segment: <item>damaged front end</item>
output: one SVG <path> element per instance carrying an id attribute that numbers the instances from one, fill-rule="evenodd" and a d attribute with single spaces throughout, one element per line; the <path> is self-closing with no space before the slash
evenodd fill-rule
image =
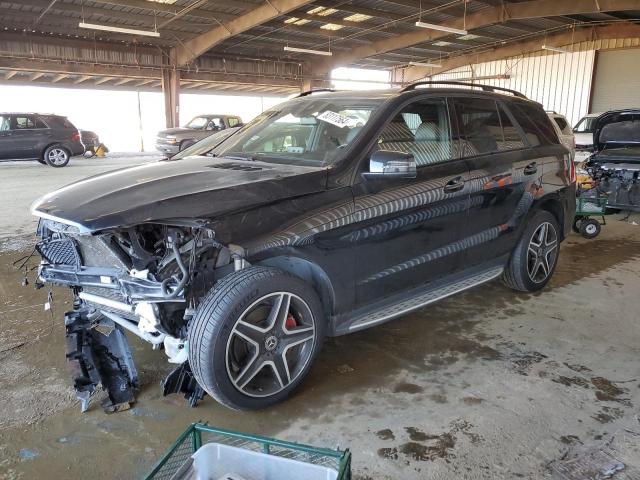
<path id="1" fill-rule="evenodd" d="M 100 384 L 109 396 L 103 405 L 106 412 L 128 409 L 134 401 L 138 378 L 125 332 L 132 333 L 152 345 L 154 349 L 163 349 L 170 363 L 179 365 L 163 382 L 163 394 L 183 393 L 192 407 L 205 395 L 193 377 L 188 362 L 187 329 L 197 304 L 222 272 L 233 268 L 231 250 L 216 241 L 212 230 L 202 225 L 170 226 L 159 224 L 146 224 L 130 228 L 91 234 L 82 232 L 77 227 L 51 219 L 41 219 L 38 230 L 41 241 L 35 246 L 42 259 L 39 269 L 39 281 L 70 287 L 74 294 L 74 310 L 65 314 L 67 356 L 72 370 L 74 386 L 84 412 L 88 407 L 91 396 Z"/>

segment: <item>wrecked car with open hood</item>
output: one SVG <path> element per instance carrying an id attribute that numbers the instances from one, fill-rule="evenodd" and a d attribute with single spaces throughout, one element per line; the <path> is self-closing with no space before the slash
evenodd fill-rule
<path id="1" fill-rule="evenodd" d="M 640 211 L 640 109 L 627 109 L 607 112 L 597 117 L 593 124 L 594 134 L 594 152 L 589 158 L 586 164 L 586 168 L 589 173 L 597 182 L 597 189 L 602 194 L 607 194 L 607 207 L 631 211 Z"/>
<path id="2" fill-rule="evenodd" d="M 455 83 L 455 88 L 418 88 L 443 85 L 424 82 L 400 90 L 368 92 L 308 92 L 266 111 L 226 140 L 207 149 L 204 139 L 191 154 L 88 178 L 47 195 L 32 207 L 39 218 L 40 281 L 69 286 L 75 295 L 74 309 L 66 315 L 67 355 L 74 372 L 74 385 L 85 409 L 98 383 L 109 392 L 106 410 L 126 409 L 132 402 L 139 381 L 124 333 L 136 335 L 163 352 L 177 367 L 163 382 L 164 393 L 182 393 L 193 406 L 207 393 L 226 406 L 238 409 L 259 409 L 284 400 L 305 379 L 325 337 L 350 333 L 377 325 L 432 302 L 499 277 L 515 290 L 534 291 L 542 289 L 554 272 L 561 242 L 571 227 L 575 202 L 575 173 L 569 150 L 561 145 L 541 105 L 513 91 Z"/>

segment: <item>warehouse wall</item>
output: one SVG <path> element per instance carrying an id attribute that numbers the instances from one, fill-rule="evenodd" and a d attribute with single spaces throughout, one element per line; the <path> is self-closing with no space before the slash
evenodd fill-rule
<path id="1" fill-rule="evenodd" d="M 640 107 L 640 49 L 635 48 L 599 52 L 596 62 L 595 74 L 591 107 L 592 112 L 603 112 L 608 110 Z"/>
<path id="2" fill-rule="evenodd" d="M 584 114 L 588 113 L 590 91 L 592 79 L 595 54 L 594 49 L 564 54 L 538 52 L 521 56 L 459 68 L 433 77 L 434 80 L 455 80 L 489 76 L 508 75 L 509 79 L 494 79 L 478 80 L 474 83 L 493 85 L 512 89 L 522 92 L 528 97 L 541 103 L 548 110 L 554 110 L 566 116 L 571 124 L 575 124 Z"/>

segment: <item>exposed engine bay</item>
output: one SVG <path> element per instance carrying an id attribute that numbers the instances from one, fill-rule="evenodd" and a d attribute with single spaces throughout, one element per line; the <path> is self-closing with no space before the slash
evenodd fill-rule
<path id="1" fill-rule="evenodd" d="M 594 181 L 598 195 L 606 195 L 608 207 L 631 211 L 640 211 L 640 111 L 635 109 L 611 111 L 601 115 L 594 121 L 594 152 L 588 159 L 586 163 L 586 170 Z"/>
<path id="2" fill-rule="evenodd" d="M 74 226 L 48 219 L 41 219 L 38 230 L 41 241 L 35 246 L 42 259 L 39 271 L 39 281 L 70 287 L 75 295 L 74 310 L 65 315 L 68 359 L 72 368 L 74 385 L 83 411 L 88 408 L 90 398 L 100 384 L 110 397 L 103 407 L 108 412 L 126 409 L 133 403 L 138 385 L 137 374 L 124 331 L 132 333 L 149 343 L 156 349 L 163 349 L 169 362 L 179 366 L 163 381 L 163 394 L 183 393 L 192 407 L 205 395 L 191 373 L 188 362 L 187 328 L 199 301 L 219 277 L 243 265 L 242 248 L 222 245 L 215 240 L 213 231 L 205 226 L 189 226 L 179 227 L 156 224 L 147 224 L 97 235 L 81 234 Z"/>
<path id="3" fill-rule="evenodd" d="M 640 156 L 638 163 L 599 163 L 596 158 L 589 161 L 587 165 L 587 171 L 596 182 L 598 194 L 607 195 L 608 201 L 608 206 L 625 210 L 640 211 Z"/>

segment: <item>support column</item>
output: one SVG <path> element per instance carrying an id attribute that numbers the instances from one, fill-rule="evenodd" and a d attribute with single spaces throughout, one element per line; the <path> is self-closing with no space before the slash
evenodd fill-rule
<path id="1" fill-rule="evenodd" d="M 311 79 L 304 79 L 301 86 L 301 92 L 312 90 L 315 82 Z"/>
<path id="2" fill-rule="evenodd" d="M 167 128 L 179 127 L 179 105 L 180 83 L 180 72 L 174 66 L 168 66 L 162 70 L 162 89 L 164 97 L 166 125 Z"/>

